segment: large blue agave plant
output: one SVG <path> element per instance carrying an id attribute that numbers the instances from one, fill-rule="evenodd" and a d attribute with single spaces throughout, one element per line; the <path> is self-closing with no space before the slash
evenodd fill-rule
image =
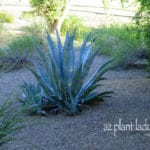
<path id="1" fill-rule="evenodd" d="M 51 104 L 50 111 L 58 110 L 62 110 L 68 113 L 74 114 L 78 112 L 83 104 L 87 103 L 94 100 L 102 100 L 103 97 L 109 96 L 110 91 L 104 92 L 95 92 L 96 88 L 100 86 L 99 81 L 103 80 L 103 74 L 109 69 L 109 65 L 111 61 L 109 61 L 98 68 L 92 76 L 87 80 L 87 76 L 95 56 L 96 56 L 96 52 L 92 52 L 91 46 L 88 42 L 90 38 L 90 34 L 86 37 L 81 47 L 80 48 L 79 57 L 75 59 L 75 49 L 73 44 L 75 35 L 75 31 L 70 35 L 67 31 L 64 46 L 62 44 L 58 32 L 56 32 L 57 40 L 56 44 L 48 33 L 47 35 L 48 53 L 45 52 L 37 46 L 37 50 L 40 56 L 40 62 L 32 59 L 33 67 L 27 66 L 31 71 L 41 86 L 44 92 L 48 102 Z"/>

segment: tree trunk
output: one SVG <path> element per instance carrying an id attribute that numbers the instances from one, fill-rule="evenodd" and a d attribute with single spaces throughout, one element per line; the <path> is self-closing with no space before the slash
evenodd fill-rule
<path id="1" fill-rule="evenodd" d="M 71 2 L 71 0 L 67 0 L 66 5 L 66 7 L 62 15 L 58 21 L 56 27 L 59 33 L 60 33 L 61 27 L 63 22 L 66 17 L 67 17 L 70 6 Z"/>
<path id="2" fill-rule="evenodd" d="M 107 23 L 108 28 L 110 25 L 110 19 L 109 6 L 109 0 L 102 0 L 103 5 L 105 14 L 106 15 Z"/>

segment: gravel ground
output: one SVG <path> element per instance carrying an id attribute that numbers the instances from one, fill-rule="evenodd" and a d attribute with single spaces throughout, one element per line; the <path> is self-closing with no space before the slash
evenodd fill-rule
<path id="1" fill-rule="evenodd" d="M 29 125 L 16 135 L 18 141 L 11 142 L 4 146 L 1 150 L 12 150 L 17 147 L 20 147 L 19 150 L 128 150 L 149 150 L 150 146 L 150 127 L 140 132 L 136 127 L 137 124 L 142 125 L 146 124 L 150 126 L 150 84 L 150 80 L 146 78 L 148 75 L 144 70 L 140 69 L 131 70 L 111 70 L 104 75 L 108 78 L 104 83 L 104 86 L 98 90 L 113 90 L 115 93 L 111 96 L 113 97 L 105 99 L 103 102 L 88 107 L 79 115 L 71 117 L 67 116 L 63 114 L 53 115 L 48 116 L 50 117 L 44 117 L 34 116 L 26 118 Z M 1 101 L 11 93 L 15 93 L 14 96 L 19 95 L 20 91 L 19 86 L 23 80 L 34 80 L 33 76 L 25 68 L 20 70 L 8 73 L 2 73 L 0 79 L 0 99 Z M 103 56 L 102 58 L 96 57 L 95 61 L 91 70 L 91 72 L 100 64 L 106 60 Z M 107 127 L 111 125 L 111 130 L 107 131 L 104 130 L 107 124 Z M 130 128 L 123 128 L 123 124 L 126 125 L 130 125 Z M 30 125 L 32 120 L 35 122 L 35 125 Z M 119 119 L 122 126 L 122 132 L 119 124 Z M 23 146 L 32 146 L 28 147 L 21 148 Z M 134 126 L 131 129 L 131 124 Z"/>

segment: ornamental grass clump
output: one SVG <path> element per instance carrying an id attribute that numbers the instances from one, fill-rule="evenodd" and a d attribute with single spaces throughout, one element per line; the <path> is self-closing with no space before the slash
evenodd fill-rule
<path id="1" fill-rule="evenodd" d="M 113 92 L 109 91 L 102 92 L 95 90 L 101 85 L 100 81 L 104 80 L 103 75 L 110 67 L 111 60 L 101 66 L 98 67 L 93 74 L 93 75 L 88 78 L 88 73 L 91 67 L 91 65 L 96 55 L 96 52 L 93 52 L 92 49 L 91 44 L 89 44 L 90 34 L 86 37 L 81 46 L 80 49 L 78 58 L 76 58 L 75 51 L 74 43 L 75 33 L 75 29 L 71 36 L 67 31 L 65 41 L 63 46 L 62 44 L 58 32 L 56 32 L 57 40 L 56 44 L 48 33 L 47 35 L 48 53 L 38 47 L 37 48 L 38 53 L 40 57 L 40 61 L 35 60 L 31 60 L 32 64 L 32 67 L 28 65 L 27 68 L 32 72 L 43 91 L 43 95 L 42 99 L 44 98 L 47 102 L 49 111 L 62 111 L 71 114 L 75 114 L 81 111 L 83 106 L 92 101 L 97 100 L 101 100 L 105 97 L 109 96 L 109 94 Z M 44 101 L 44 105 L 46 104 Z M 41 105 L 42 108 L 42 104 Z"/>
<path id="2" fill-rule="evenodd" d="M 26 126 L 24 125 L 23 124 L 23 119 L 19 110 L 13 109 L 12 111 L 12 103 L 7 101 L 8 102 L 4 102 L 6 103 L 0 105 L 0 150 L 2 146 L 8 142 L 11 141 L 15 140 L 14 138 L 14 134 L 19 131 L 24 127 Z"/>

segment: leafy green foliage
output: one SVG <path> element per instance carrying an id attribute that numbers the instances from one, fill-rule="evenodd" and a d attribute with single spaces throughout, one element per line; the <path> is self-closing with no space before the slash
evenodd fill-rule
<path id="1" fill-rule="evenodd" d="M 40 21 L 37 20 L 33 21 L 33 23 L 29 26 L 25 26 L 23 29 L 25 33 L 29 35 L 37 38 L 38 39 L 40 40 L 38 41 L 42 41 L 42 38 L 40 37 L 44 36 L 42 35 L 46 33 L 46 26 L 44 21 L 43 23 L 43 19 L 40 23 L 38 22 Z M 42 19 L 41 17 L 40 19 Z"/>
<path id="2" fill-rule="evenodd" d="M 93 46 L 95 50 L 99 49 L 99 54 L 102 54 L 111 56 L 113 58 L 116 65 L 124 68 L 128 66 L 128 64 L 131 64 L 135 62 L 138 58 L 139 53 L 140 53 L 144 46 L 143 43 L 144 39 L 142 33 L 137 39 L 138 31 L 134 25 L 126 26 L 115 26 L 113 25 L 108 28 L 109 27 L 103 27 L 96 29 L 92 31 L 93 38 L 91 39 L 94 39 Z"/>
<path id="3" fill-rule="evenodd" d="M 55 26 L 57 23 L 59 19 L 62 15 L 66 5 L 66 0 L 30 0 L 31 5 L 35 8 L 37 12 L 45 17 L 47 21 L 51 26 Z"/>
<path id="4" fill-rule="evenodd" d="M 144 0 L 138 0 L 141 4 L 141 9 L 145 10 L 149 10 L 150 6 L 150 1 Z"/>
<path id="5" fill-rule="evenodd" d="M 37 47 L 38 52 L 40 57 L 40 63 L 35 60 L 31 60 L 34 66 L 34 67 L 27 66 L 31 71 L 39 83 L 43 90 L 45 94 L 46 99 L 49 103 L 51 107 L 49 107 L 49 111 L 63 111 L 72 114 L 79 112 L 83 105 L 94 100 L 101 100 L 105 97 L 112 92 L 107 91 L 102 93 L 94 91 L 102 84 L 98 82 L 103 80 L 103 74 L 109 69 L 108 65 L 112 62 L 110 61 L 101 66 L 94 72 L 92 76 L 87 79 L 88 72 L 96 54 L 96 52 L 93 53 L 91 50 L 91 46 L 88 42 L 90 37 L 90 35 L 87 36 L 80 48 L 80 54 L 78 60 L 75 56 L 75 49 L 73 44 L 75 35 L 75 30 L 71 36 L 67 31 L 65 42 L 63 47 L 59 35 L 57 31 L 57 44 L 54 42 L 49 34 L 47 34 L 48 52 L 47 54 L 41 49 Z"/>
<path id="6" fill-rule="evenodd" d="M 76 33 L 75 40 L 81 41 L 82 40 L 86 37 L 90 30 L 90 28 L 83 26 L 83 24 L 81 19 L 75 16 L 68 16 L 63 22 L 62 26 L 61 27 L 61 32 L 64 37 L 66 33 L 67 30 L 70 34 L 72 32 L 75 27 L 76 29 Z"/>
<path id="7" fill-rule="evenodd" d="M 29 40 L 29 45 L 31 45 L 32 49 L 33 52 L 35 49 L 34 43 L 36 43 L 43 47 L 45 46 L 45 41 L 43 37 L 45 37 L 45 35 L 47 28 L 45 21 L 44 22 L 43 18 L 39 17 L 36 18 L 33 18 L 32 22 L 30 26 L 25 26 L 24 25 L 23 30 L 25 34 L 25 35 L 29 35 L 27 37 L 31 38 L 31 40 Z"/>
<path id="8" fill-rule="evenodd" d="M 2 67 L 3 66 L 6 66 L 3 68 L 7 70 L 8 71 L 12 71 L 10 70 L 21 68 L 23 64 L 28 62 L 27 60 L 29 56 L 29 54 L 33 53 L 35 50 L 34 43 L 38 43 L 36 44 L 40 45 L 40 43 L 39 39 L 34 36 L 35 37 L 31 36 L 24 35 L 20 37 L 17 37 L 11 40 L 8 44 L 7 48 L 5 50 L 5 55 L 1 59 L 1 63 L 3 63 Z"/>
<path id="9" fill-rule="evenodd" d="M 31 37 L 32 36 L 23 35 L 23 36 L 15 38 L 11 41 L 10 42 L 8 45 L 8 51 L 14 55 L 18 57 L 20 56 L 27 55 L 27 53 L 28 53 L 34 50 L 35 49 L 34 47 L 34 43 L 32 42 L 35 42 L 39 44 L 39 43 L 38 39 Z"/>
<path id="10" fill-rule="evenodd" d="M 14 17 L 9 13 L 4 11 L 0 11 L 0 34 L 1 36 L 3 29 L 4 31 L 4 23 L 12 23 L 14 21 Z"/>
<path id="11" fill-rule="evenodd" d="M 3 56 L 4 56 L 4 52 L 0 47 L 0 57 Z"/>
<path id="12" fill-rule="evenodd" d="M 5 102 L 5 103 L 0 105 L 0 147 L 2 147 L 2 145 L 10 141 L 14 140 L 14 137 L 13 139 L 12 134 L 17 132 L 18 131 L 23 128 L 23 125 L 21 124 L 22 120 L 22 117 L 20 116 L 20 112 L 17 110 L 13 108 L 13 110 L 9 107 L 11 107 L 11 103 L 9 102 Z"/>
<path id="13" fill-rule="evenodd" d="M 12 23 L 14 20 L 13 16 L 9 13 L 4 11 L 1 11 L 0 14 L 0 23 Z"/>
<path id="14" fill-rule="evenodd" d="M 31 19 L 36 16 L 37 16 L 36 12 L 34 11 L 23 11 L 21 14 L 20 18 L 23 19 L 27 20 Z"/>
<path id="15" fill-rule="evenodd" d="M 148 65 L 148 69 L 150 72 L 150 1 L 148 0 L 137 0 L 139 1 L 141 5 L 139 10 L 135 17 L 136 19 L 137 17 L 137 25 L 140 26 L 141 30 L 142 28 L 141 32 L 142 31 L 145 38 L 145 42 L 147 46 L 148 60 L 149 64 Z"/>

